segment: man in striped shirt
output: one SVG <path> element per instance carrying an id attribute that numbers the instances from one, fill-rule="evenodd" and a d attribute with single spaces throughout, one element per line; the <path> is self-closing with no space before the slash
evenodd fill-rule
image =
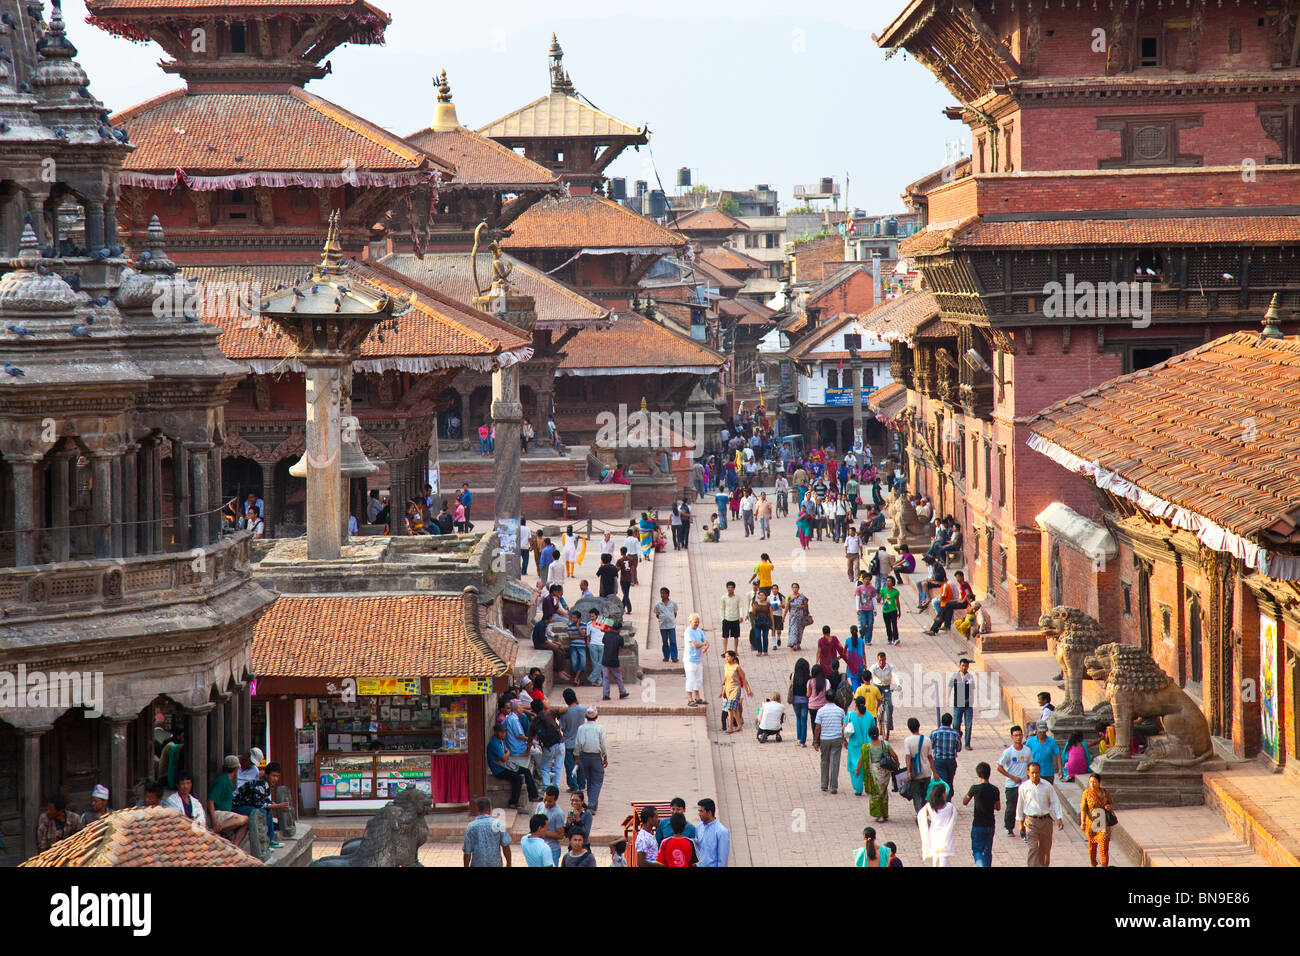
<path id="1" fill-rule="evenodd" d="M 833 794 L 838 792 L 839 769 L 844 745 L 843 737 L 844 711 L 828 697 L 825 705 L 818 710 L 814 723 L 814 749 L 820 753 L 820 775 L 821 791 Z"/>
<path id="2" fill-rule="evenodd" d="M 941 726 L 930 734 L 931 749 L 936 773 L 948 786 L 951 794 L 957 765 L 957 755 L 962 749 L 961 736 L 952 727 L 952 713 L 944 713 L 941 718 Z"/>

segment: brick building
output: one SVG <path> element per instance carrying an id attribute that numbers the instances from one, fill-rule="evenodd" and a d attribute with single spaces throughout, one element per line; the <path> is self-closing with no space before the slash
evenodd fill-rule
<path id="1" fill-rule="evenodd" d="M 1254 324 L 1274 292 L 1294 286 L 1300 267 L 1299 172 L 1288 161 L 1288 129 L 1273 137 L 1300 75 L 1291 65 L 1293 26 L 1249 8 L 1154 10 L 1129 2 L 1114 3 L 1108 55 L 1091 53 L 1085 23 L 1075 12 L 977 1 L 970 4 L 914 3 L 877 38 L 882 48 L 907 50 L 940 79 L 961 103 L 948 114 L 971 127 L 972 163 L 920 181 L 927 228 L 900 244 L 900 253 L 918 267 L 940 310 L 941 327 L 921 330 L 910 347 L 895 345 L 896 376 L 909 385 L 911 481 L 964 526 L 967 563 L 988 561 L 987 571 L 971 577 L 1019 626 L 1033 625 L 1043 604 L 1038 516 L 1054 501 L 1087 515 L 1094 506 L 1089 488 L 1027 451 L 1025 421 L 1043 407 L 1121 374 L 1138 371 L 1245 324 Z"/>
<path id="2" fill-rule="evenodd" d="M 1300 485 L 1295 466 L 1300 459 L 1300 417 L 1293 399 L 1300 390 L 1300 338 L 1281 336 L 1275 325 L 1268 335 L 1238 331 L 1143 371 L 1116 378 L 1051 406 L 1029 419 L 1030 444 L 1052 467 L 1082 476 L 1095 496 L 1091 520 L 1052 504 L 1040 523 L 1043 541 L 1042 586 L 1051 603 L 1077 605 L 1098 617 L 1119 640 L 1146 649 L 1204 711 L 1212 733 L 1229 739 L 1239 756 L 1262 754 L 1275 764 L 1294 766 L 1300 754 L 1297 696 L 1300 685 Z"/>

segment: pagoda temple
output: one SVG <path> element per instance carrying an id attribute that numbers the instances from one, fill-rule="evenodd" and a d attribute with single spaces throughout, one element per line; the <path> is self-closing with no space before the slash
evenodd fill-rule
<path id="1" fill-rule="evenodd" d="M 110 809 L 134 805 L 144 782 L 156 778 L 156 746 L 175 733 L 186 735 L 182 758 L 199 795 L 234 742 L 248 740 L 250 649 L 254 625 L 276 596 L 251 580 L 249 533 L 219 537 L 220 465 L 227 433 L 222 407 L 244 373 L 217 348 L 218 330 L 200 320 L 185 304 L 192 290 L 169 257 L 159 220 L 148 221 L 130 258 L 119 243 L 114 212 L 120 205 L 120 169 L 132 146 L 91 92 L 56 1 L 48 12 L 41 3 L 0 0 L 0 70 L 0 506 L 0 809 L 0 833 L 10 854 L 33 855 L 38 818 L 52 795 L 61 791 L 74 809 L 85 806 L 96 784 L 108 785 Z M 52 182 L 38 160 L 52 156 Z"/>
<path id="2" fill-rule="evenodd" d="M 876 39 L 889 52 L 906 51 L 934 73 L 959 103 L 946 113 L 969 128 L 972 160 L 925 181 L 926 228 L 900 244 L 900 252 L 918 267 L 939 313 L 893 344 L 893 378 L 909 386 L 907 440 L 912 486 L 961 523 L 968 581 L 1019 626 L 1033 626 L 1048 603 L 1037 516 L 1055 502 L 1099 520 L 1090 485 L 1029 450 L 1029 418 L 1048 405 L 1258 322 L 1274 293 L 1283 292 L 1283 317 L 1291 322 L 1300 263 L 1300 169 L 1296 168 L 1294 104 L 1300 84 L 1294 17 L 1262 3 L 1165 5 L 1115 0 L 1096 19 L 1107 24 L 1105 50 L 1092 43 L 1093 19 L 1039 2 L 912 2 Z M 1145 557 L 1117 571 L 1126 588 L 1139 589 L 1152 564 Z"/>

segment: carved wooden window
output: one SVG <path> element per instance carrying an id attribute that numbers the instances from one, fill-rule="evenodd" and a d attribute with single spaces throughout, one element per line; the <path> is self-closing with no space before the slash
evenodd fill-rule
<path id="1" fill-rule="evenodd" d="M 1122 596 L 1122 609 L 1125 617 L 1132 617 L 1131 600 L 1131 584 L 1127 581 L 1120 581 Z"/>
<path id="2" fill-rule="evenodd" d="M 1197 113 L 1155 115 L 1098 116 L 1097 129 L 1120 132 L 1120 155 L 1099 160 L 1099 169 L 1165 166 L 1198 166 L 1202 164 L 1202 156 L 1198 154 L 1184 154 L 1179 152 L 1179 134 L 1181 130 L 1201 127 L 1203 114 Z"/>
<path id="3" fill-rule="evenodd" d="M 978 159 L 978 173 L 986 173 L 986 156 L 987 140 L 985 136 L 981 136 L 976 138 L 976 152 Z"/>
<path id="4" fill-rule="evenodd" d="M 242 54 L 247 52 L 247 30 L 244 24 L 237 23 L 230 26 L 230 53 Z"/>
<path id="5" fill-rule="evenodd" d="M 1152 646 L 1151 581 L 1152 565 L 1135 557 L 1134 563 L 1138 581 L 1138 617 L 1140 644 L 1142 650 L 1150 653 Z"/>
<path id="6" fill-rule="evenodd" d="M 1228 32 L 1228 52 L 1231 54 L 1239 54 L 1242 50 L 1242 36 L 1241 29 L 1237 27 L 1231 27 Z"/>
<path id="7" fill-rule="evenodd" d="M 1189 669 L 1188 678 L 1191 682 L 1200 683 L 1203 679 L 1202 611 L 1199 594 L 1188 589 L 1187 596 L 1188 643 L 1188 663 Z"/>
<path id="8" fill-rule="evenodd" d="M 1000 561 L 1000 581 L 1006 583 L 1008 576 L 1008 554 L 1005 547 L 999 547 Z"/>
<path id="9" fill-rule="evenodd" d="M 977 490 L 979 486 L 978 476 L 979 466 L 979 441 L 977 436 L 972 434 L 971 448 L 970 486 L 972 490 Z"/>
<path id="10" fill-rule="evenodd" d="M 964 427 L 959 427 L 958 432 L 959 437 L 958 446 L 958 451 L 955 464 L 957 473 L 964 478 L 966 473 L 966 431 Z"/>
<path id="11" fill-rule="evenodd" d="M 1006 474 L 1007 470 L 1006 461 L 1006 446 L 999 446 L 997 454 L 998 456 L 998 471 L 999 475 L 998 488 L 998 502 L 999 506 L 1004 506 L 1006 502 Z"/>
<path id="12" fill-rule="evenodd" d="M 992 462 L 993 450 L 992 443 L 986 440 L 984 443 L 984 481 L 986 498 L 991 498 L 992 488 Z"/>
<path id="13" fill-rule="evenodd" d="M 1138 50 L 1138 65 L 1142 67 L 1157 67 L 1161 66 L 1162 39 L 1159 34 L 1152 34 L 1139 37 Z"/>
<path id="14" fill-rule="evenodd" d="M 826 388 L 839 388 L 839 374 L 837 369 L 827 369 L 826 374 Z"/>

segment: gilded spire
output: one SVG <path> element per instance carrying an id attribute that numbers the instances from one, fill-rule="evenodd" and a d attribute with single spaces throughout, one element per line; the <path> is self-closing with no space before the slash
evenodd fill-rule
<path id="1" fill-rule="evenodd" d="M 552 93 L 561 93 L 573 95 L 576 91 L 567 72 L 563 67 L 563 51 L 558 42 L 557 36 L 553 33 L 549 56 L 552 61 L 550 69 Z"/>
<path id="2" fill-rule="evenodd" d="M 1280 293 L 1274 293 L 1264 319 L 1263 327 L 1260 333 L 1260 339 L 1283 339 L 1284 335 L 1279 325 L 1281 317 L 1280 302 Z"/>
<path id="3" fill-rule="evenodd" d="M 320 267 L 320 271 L 331 274 L 338 274 L 342 272 L 342 252 L 340 238 L 340 211 L 336 208 L 330 215 L 327 235 Z"/>
<path id="4" fill-rule="evenodd" d="M 457 129 L 460 125 L 456 111 L 445 69 L 434 79 L 438 92 L 436 97 L 435 116 L 431 126 L 431 130 L 444 132 Z"/>

